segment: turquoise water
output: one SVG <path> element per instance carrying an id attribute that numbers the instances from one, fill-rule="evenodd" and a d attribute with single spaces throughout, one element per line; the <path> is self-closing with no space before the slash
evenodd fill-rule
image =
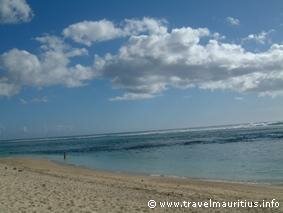
<path id="1" fill-rule="evenodd" d="M 261 124 L 230 126 L 160 131 L 111 134 L 34 139 L 0 141 L 0 155 L 5 156 L 23 156 L 42 157 L 63 162 L 63 153 L 67 152 L 67 163 L 105 170 L 143 173 L 157 175 L 164 175 L 209 179 L 271 183 L 283 184 L 283 125 L 280 123 L 263 123 Z"/>

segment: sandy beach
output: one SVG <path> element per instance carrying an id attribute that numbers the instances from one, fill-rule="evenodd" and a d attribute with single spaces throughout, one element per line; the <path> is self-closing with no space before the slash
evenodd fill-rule
<path id="1" fill-rule="evenodd" d="M 88 212 L 283 212 L 283 187 L 279 186 L 233 183 L 162 177 L 155 177 L 121 173 L 115 173 L 92 170 L 75 166 L 58 164 L 47 160 L 11 158 L 2 158 L 0 161 L 0 212 L 6 213 L 13 212 Z M 242 200 L 253 201 L 270 201 L 273 199 L 280 203 L 280 208 L 207 208 L 182 207 L 175 208 L 171 207 L 160 207 L 159 203 L 165 201 L 175 202 L 184 201 L 194 202 L 207 201 L 211 200 L 221 202 Z M 148 206 L 148 200 L 155 200 L 157 204 L 156 208 L 150 209 Z"/>

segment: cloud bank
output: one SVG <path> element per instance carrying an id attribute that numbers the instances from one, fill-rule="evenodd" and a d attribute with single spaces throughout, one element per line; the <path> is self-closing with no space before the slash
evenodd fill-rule
<path id="1" fill-rule="evenodd" d="M 41 87 L 61 84 L 70 87 L 83 86 L 89 81 L 98 77 L 110 80 L 114 88 L 119 89 L 125 93 L 120 96 L 111 98 L 111 100 L 131 100 L 152 98 L 171 88 L 188 89 L 193 87 L 208 90 L 228 90 L 241 93 L 252 92 L 262 96 L 275 96 L 283 94 L 283 45 L 277 44 L 271 44 L 268 50 L 260 52 L 252 52 L 247 50 L 240 44 L 224 42 L 221 35 L 206 28 L 199 28 L 183 27 L 170 29 L 166 21 L 152 18 L 143 18 L 141 19 L 127 19 L 117 24 L 105 19 L 98 21 L 84 21 L 70 25 L 62 31 L 63 37 L 47 36 L 37 38 L 41 45 L 41 54 L 35 55 L 24 50 L 12 49 L 2 54 L 0 58 L 0 66 L 4 73 L 0 78 L 0 95 L 10 96 L 19 92 L 22 87 L 27 86 Z M 66 39 L 88 47 L 94 45 L 98 42 L 103 42 L 124 37 L 122 44 L 117 51 L 103 55 L 95 55 L 92 65 L 84 66 L 73 62 L 73 57 L 85 57 L 88 53 L 87 48 L 74 48 L 66 43 Z"/>
<path id="2" fill-rule="evenodd" d="M 12 24 L 24 22 L 28 22 L 32 19 L 33 15 L 33 13 L 31 9 L 25 0 L 0 0 L 0 24 Z"/>

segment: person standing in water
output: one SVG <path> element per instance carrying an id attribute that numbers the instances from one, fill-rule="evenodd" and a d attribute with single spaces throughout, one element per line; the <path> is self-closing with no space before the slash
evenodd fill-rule
<path id="1" fill-rule="evenodd" d="M 66 160 L 66 152 L 64 152 L 64 160 Z"/>

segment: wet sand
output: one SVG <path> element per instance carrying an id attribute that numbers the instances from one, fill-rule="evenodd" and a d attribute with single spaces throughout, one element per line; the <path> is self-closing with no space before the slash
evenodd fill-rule
<path id="1" fill-rule="evenodd" d="M 108 172 L 87 169 L 85 168 L 59 164 L 47 160 L 12 158 L 2 158 L 0 161 L 0 213 L 35 212 L 75 212 L 147 212 L 283 212 L 283 186 L 250 184 L 207 181 L 202 180 L 146 176 L 122 173 Z M 160 207 L 159 202 L 164 201 L 189 201 L 193 206 L 193 202 L 206 201 L 210 200 L 219 202 L 244 200 L 251 201 L 270 201 L 274 199 L 281 204 L 279 208 L 198 208 L 191 207 L 165 208 Z M 157 203 L 157 207 L 151 210 L 148 206 L 148 201 L 154 199 Z M 184 206 L 188 206 L 187 202 Z"/>

